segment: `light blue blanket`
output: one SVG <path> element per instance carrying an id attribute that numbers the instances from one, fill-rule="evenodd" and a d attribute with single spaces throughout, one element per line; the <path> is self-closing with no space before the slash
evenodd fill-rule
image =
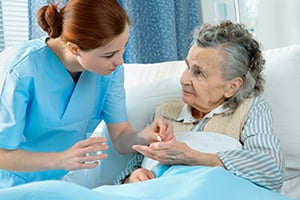
<path id="1" fill-rule="evenodd" d="M 193 199 L 216 200 L 261 200 L 288 200 L 289 198 L 258 186 L 242 178 L 236 176 L 230 172 L 220 167 L 206 167 L 196 166 L 190 167 L 178 165 L 169 168 L 163 173 L 161 177 L 147 181 L 136 183 L 112 186 L 110 185 L 101 186 L 92 190 L 70 183 L 58 181 L 48 181 L 31 183 L 10 188 L 0 190 L 0 199 L 11 200 L 62 200 L 84 200 L 88 199 L 99 200 L 113 200 L 117 199 L 122 200 L 132 200 L 136 199 L 151 200 L 155 199 L 166 200 L 178 200 L 182 199 L 187 200 Z"/>

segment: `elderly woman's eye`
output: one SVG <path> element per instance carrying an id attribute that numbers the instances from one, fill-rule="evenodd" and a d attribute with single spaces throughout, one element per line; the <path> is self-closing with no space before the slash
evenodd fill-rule
<path id="1" fill-rule="evenodd" d="M 203 74 L 201 70 L 197 69 L 195 70 L 193 70 L 193 74 L 196 76 L 202 76 Z"/>

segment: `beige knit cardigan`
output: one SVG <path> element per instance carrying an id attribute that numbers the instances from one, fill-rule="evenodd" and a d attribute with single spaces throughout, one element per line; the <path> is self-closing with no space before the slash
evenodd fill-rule
<path id="1" fill-rule="evenodd" d="M 234 138 L 240 141 L 240 138 L 244 123 L 249 112 L 250 108 L 252 104 L 253 98 L 248 98 L 243 101 L 237 108 L 233 114 L 227 115 L 223 113 L 221 114 L 214 114 L 212 118 L 208 121 L 204 128 L 204 131 L 214 132 L 223 134 Z M 192 130 L 193 124 L 191 123 L 186 123 L 173 121 L 178 118 L 182 110 L 184 103 L 179 99 L 168 99 L 170 100 L 165 100 L 159 103 L 156 108 L 155 116 L 163 116 L 170 119 L 175 119 L 170 121 L 174 127 L 174 132 L 184 132 Z"/>

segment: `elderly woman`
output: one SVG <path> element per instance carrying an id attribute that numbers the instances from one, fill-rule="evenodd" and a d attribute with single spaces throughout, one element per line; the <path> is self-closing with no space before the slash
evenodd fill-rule
<path id="1" fill-rule="evenodd" d="M 175 131 L 179 130 L 181 126 L 189 126 L 191 131 L 210 131 L 220 133 L 237 139 L 241 144 L 243 148 L 212 153 L 208 153 L 195 150 L 182 141 L 154 142 L 150 146 L 134 145 L 133 149 L 142 154 L 135 154 L 134 158 L 129 162 L 127 169 L 116 178 L 117 183 L 127 183 L 151 179 L 155 177 L 153 172 L 140 167 L 143 156 L 149 157 L 163 164 L 172 165 L 183 165 L 221 166 L 237 175 L 263 187 L 276 191 L 282 187 L 282 176 L 284 163 L 279 140 L 273 131 L 272 123 L 271 106 L 259 95 L 262 93 L 264 80 L 262 76 L 262 72 L 265 61 L 262 56 L 259 44 L 252 36 L 243 25 L 226 21 L 216 25 L 204 24 L 194 32 L 194 42 L 185 61 L 187 66 L 181 78 L 183 107 L 173 121 Z"/>

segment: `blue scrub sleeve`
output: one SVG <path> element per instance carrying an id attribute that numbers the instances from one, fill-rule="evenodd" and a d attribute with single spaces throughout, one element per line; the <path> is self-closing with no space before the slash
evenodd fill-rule
<path id="1" fill-rule="evenodd" d="M 0 74 L 0 81 L 1 79 L 0 88 L 0 148 L 11 149 L 16 149 L 22 141 L 23 137 L 22 133 L 23 133 L 24 126 L 26 113 L 27 103 L 29 98 L 29 94 L 25 87 L 24 88 L 22 83 L 18 83 L 18 77 L 13 73 L 6 73 L 4 74 Z"/>
<path id="2" fill-rule="evenodd" d="M 126 98 L 124 86 L 124 67 L 120 65 L 112 75 L 112 78 L 109 84 L 108 92 L 107 92 L 104 103 L 103 107 L 103 111 L 104 121 L 107 123 L 117 123 L 127 121 L 128 117 L 127 118 L 126 102 Z"/>

